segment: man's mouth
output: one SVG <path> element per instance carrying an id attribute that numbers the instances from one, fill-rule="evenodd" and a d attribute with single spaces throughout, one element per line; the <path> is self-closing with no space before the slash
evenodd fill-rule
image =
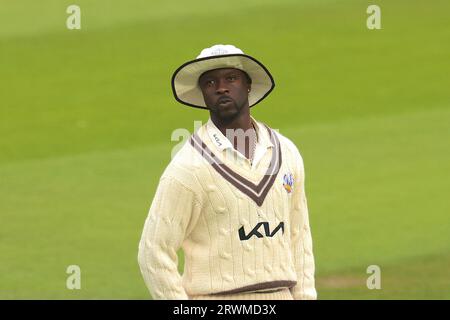
<path id="1" fill-rule="evenodd" d="M 233 101 L 231 98 L 227 97 L 222 97 L 217 100 L 217 105 L 224 105 L 229 103 Z"/>

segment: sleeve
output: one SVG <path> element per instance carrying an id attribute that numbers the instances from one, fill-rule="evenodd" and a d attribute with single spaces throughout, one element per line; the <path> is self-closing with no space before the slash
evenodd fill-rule
<path id="1" fill-rule="evenodd" d="M 182 285 L 182 278 L 178 271 L 178 261 L 177 252 L 186 236 L 190 233 L 201 210 L 201 205 L 194 191 L 173 177 L 163 176 L 159 183 L 145 223 L 139 246 L 138 261 L 141 272 L 152 297 L 157 300 L 185 300 L 189 298 Z"/>
<path id="2" fill-rule="evenodd" d="M 315 265 L 313 253 L 312 239 L 310 227 L 307 200 L 305 190 L 305 177 L 303 161 L 297 150 L 296 169 L 294 176 L 293 202 L 291 214 L 291 248 L 293 255 L 294 262 L 297 275 L 297 285 L 291 288 L 290 290 L 294 300 L 313 300 L 317 299 L 317 293 L 315 287 L 315 281 L 314 277 L 315 269 Z"/>

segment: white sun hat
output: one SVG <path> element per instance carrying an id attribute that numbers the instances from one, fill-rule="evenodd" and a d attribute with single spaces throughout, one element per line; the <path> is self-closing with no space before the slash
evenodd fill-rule
<path id="1" fill-rule="evenodd" d="M 225 45 L 219 44 L 211 47 L 203 49 L 196 59 L 187 62 L 180 66 L 174 73 L 172 77 L 172 88 L 175 99 L 181 103 L 192 107 L 208 109 L 204 101 L 203 95 L 198 83 L 198 79 L 204 72 L 215 69 L 224 68 L 234 68 L 239 69 L 247 73 L 252 80 L 251 89 L 249 96 L 249 106 L 252 107 L 264 99 L 273 89 L 275 84 L 272 76 L 264 65 L 251 56 L 244 54 L 242 50 L 232 45 Z"/>

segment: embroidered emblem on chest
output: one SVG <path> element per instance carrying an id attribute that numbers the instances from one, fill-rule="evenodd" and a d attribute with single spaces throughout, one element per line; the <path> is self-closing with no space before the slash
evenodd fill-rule
<path id="1" fill-rule="evenodd" d="M 291 173 L 288 173 L 283 176 L 283 186 L 287 193 L 291 193 L 293 190 L 293 185 L 294 181 L 293 176 Z"/>

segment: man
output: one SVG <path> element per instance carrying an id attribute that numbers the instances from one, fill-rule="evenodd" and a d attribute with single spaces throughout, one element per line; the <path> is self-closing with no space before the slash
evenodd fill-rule
<path id="1" fill-rule="evenodd" d="M 304 183 L 305 176 L 302 158 L 294 144 L 288 139 L 251 117 L 249 109 L 267 96 L 274 89 L 274 81 L 268 70 L 258 61 L 232 45 L 216 45 L 202 51 L 197 58 L 184 64 L 176 70 L 172 78 L 172 87 L 175 98 L 185 105 L 209 110 L 210 118 L 189 140 L 174 157 L 162 175 L 146 221 L 139 246 L 138 262 L 146 284 L 154 299 L 265 299 L 269 300 L 298 299 L 316 299 L 314 280 L 314 262 Z M 178 272 L 177 250 L 181 247 L 184 251 L 185 267 L 182 277 Z"/>

